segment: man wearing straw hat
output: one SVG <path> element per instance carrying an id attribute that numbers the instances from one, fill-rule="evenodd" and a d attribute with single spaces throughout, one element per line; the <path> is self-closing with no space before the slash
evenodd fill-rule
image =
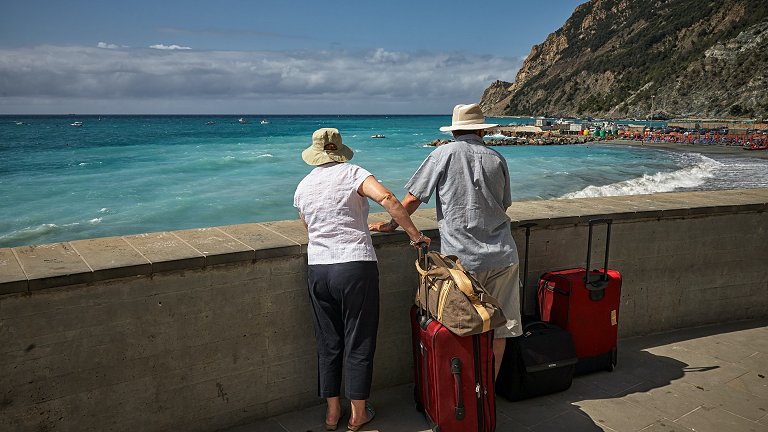
<path id="1" fill-rule="evenodd" d="M 495 330 L 494 350 L 496 370 L 498 374 L 507 338 L 522 335 L 520 312 L 519 287 L 519 264 L 516 246 L 511 234 L 510 221 L 505 211 L 511 204 L 510 178 L 506 161 L 502 155 L 485 145 L 482 138 L 486 129 L 499 126 L 495 124 L 487 124 L 478 104 L 456 105 L 453 111 L 452 125 L 439 128 L 442 132 L 452 131 L 454 141 L 438 147 L 427 157 L 406 185 L 408 193 L 401 203 L 411 215 L 422 202 L 427 203 L 432 195 L 436 193 L 436 210 L 441 242 L 441 253 L 458 257 L 464 265 L 500 303 L 508 322 Z M 391 232 L 399 226 L 392 220 L 369 225 L 372 231 Z"/>

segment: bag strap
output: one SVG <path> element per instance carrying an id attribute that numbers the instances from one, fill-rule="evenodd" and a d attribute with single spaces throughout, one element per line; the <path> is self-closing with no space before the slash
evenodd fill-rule
<path id="1" fill-rule="evenodd" d="M 418 260 L 415 265 L 418 273 L 423 277 L 429 276 L 438 279 L 447 279 L 452 277 L 450 273 L 450 269 L 446 267 L 434 267 L 428 270 L 423 269 Z"/>
<path id="2" fill-rule="evenodd" d="M 480 299 L 474 292 L 471 281 L 464 272 L 456 269 L 449 269 L 453 279 L 456 283 L 457 287 L 461 290 L 470 301 L 473 306 L 476 310 L 483 321 L 483 327 L 482 332 L 486 332 L 490 330 L 490 322 L 491 318 L 490 315 L 484 306 L 480 303 Z"/>
<path id="3" fill-rule="evenodd" d="M 449 268 L 453 268 L 457 267 L 456 264 L 458 262 L 458 258 L 455 256 L 445 256 L 438 253 L 432 250 L 429 254 L 430 258 L 437 266 L 442 267 Z M 449 263 L 450 260 L 453 263 Z"/>

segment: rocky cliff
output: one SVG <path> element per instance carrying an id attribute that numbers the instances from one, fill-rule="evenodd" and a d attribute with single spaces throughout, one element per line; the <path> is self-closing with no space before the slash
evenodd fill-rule
<path id="1" fill-rule="evenodd" d="M 592 0 L 577 7 L 563 27 L 548 36 L 542 44 L 534 46 L 518 72 L 514 83 L 494 82 L 484 93 L 481 104 L 486 115 L 578 116 L 647 118 L 682 117 L 768 117 L 768 1 L 764 0 Z"/>

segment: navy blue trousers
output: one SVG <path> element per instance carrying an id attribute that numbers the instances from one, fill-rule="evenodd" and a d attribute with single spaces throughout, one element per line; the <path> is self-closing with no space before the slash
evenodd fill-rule
<path id="1" fill-rule="evenodd" d="M 379 294 L 378 269 L 376 261 L 357 261 L 344 263 L 321 265 L 309 265 L 308 270 L 308 289 L 314 316 L 314 325 L 318 351 L 318 394 L 323 398 L 340 396 L 343 368 L 345 376 L 345 391 L 347 399 L 366 400 L 370 394 L 379 317 Z"/>

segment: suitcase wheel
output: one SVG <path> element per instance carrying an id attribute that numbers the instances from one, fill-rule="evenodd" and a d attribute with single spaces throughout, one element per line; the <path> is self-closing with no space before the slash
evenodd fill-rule
<path id="1" fill-rule="evenodd" d="M 611 372 L 613 371 L 617 363 L 617 347 L 613 347 L 611 353 L 611 360 L 607 368 L 608 371 Z"/>

